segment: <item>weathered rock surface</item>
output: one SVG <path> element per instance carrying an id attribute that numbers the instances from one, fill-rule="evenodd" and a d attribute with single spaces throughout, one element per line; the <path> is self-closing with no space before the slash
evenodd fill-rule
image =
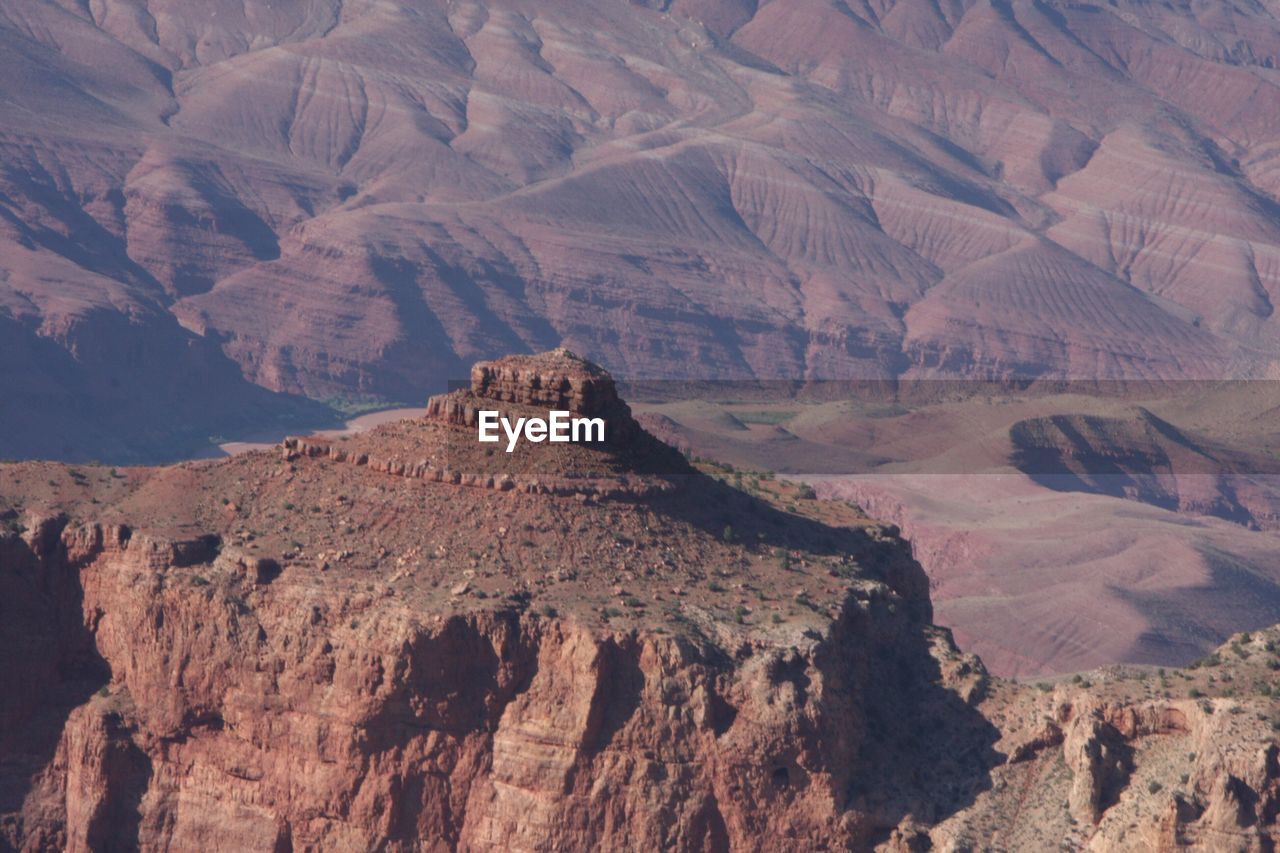
<path id="1" fill-rule="evenodd" d="M 628 377 L 768 378 L 1047 375 L 1091 378 L 1273 376 L 1279 352 L 1280 228 L 1275 221 L 1279 27 L 1274 7 L 1259 3 L 887 2 L 560 2 L 224 2 L 11 0 L 0 5 L 0 197 L 0 355 L 4 355 L 2 456 L 122 459 L 234 429 L 229 412 L 271 419 L 283 404 L 250 386 L 320 398 L 419 400 L 482 358 L 567 344 Z"/>
<path id="2" fill-rule="evenodd" d="M 320 584 L 293 568 L 277 579 L 225 549 L 216 557 L 201 540 L 173 543 L 94 524 L 65 528 L 66 518 L 39 522 L 29 535 L 2 540 L 6 606 L 44 618 L 30 640 L 47 645 L 43 665 L 23 692 L 27 706 L 4 709 L 5 842 L 20 849 L 321 849 L 733 849 L 779 846 L 864 848 L 907 807 L 947 812 L 946 788 L 906 773 L 914 738 L 959 748 L 960 765 L 982 767 L 982 719 L 941 681 L 926 643 L 928 609 L 908 564 L 891 570 L 902 594 L 880 584 L 838 601 L 823 632 L 778 627 L 741 631 L 738 640 L 605 626 L 478 604 L 456 612 L 426 612 L 401 600 L 357 594 L 346 583 Z M 74 687 L 65 674 L 77 653 L 96 663 L 99 681 L 85 680 L 63 713 L 46 700 Z M 0 650 L 9 697 L 26 651 L 7 637 Z M 914 733 L 926 712 L 941 716 L 932 734 Z M 948 640 L 938 654 L 958 658 Z M 62 595 L 41 595 L 59 581 Z"/>
<path id="3" fill-rule="evenodd" d="M 800 498 L 788 483 L 738 490 L 696 468 L 630 477 L 681 482 L 680 489 L 584 495 L 545 490 L 479 489 L 461 479 L 413 476 L 399 464 L 373 464 L 412 451 L 428 457 L 466 425 L 425 419 L 389 425 L 313 454 L 314 438 L 220 462 L 124 471 L 30 463 L 0 466 L 0 846 L 21 850 L 572 849 L 1040 849 L 1047 843 L 1102 850 L 1175 849 L 1180 845 L 1265 850 L 1277 840 L 1280 782 L 1276 736 L 1280 628 L 1239 638 L 1193 671 L 1109 670 L 1042 687 L 996 680 L 932 623 L 927 579 L 898 534 L 842 504 Z M 630 465 L 631 448 L 557 445 L 568 478 Z M 503 393 L 530 400 L 562 353 L 524 359 Z"/>
<path id="4" fill-rule="evenodd" d="M 480 362 L 472 367 L 470 387 L 431 397 L 428 401 L 426 416 L 441 422 L 470 427 L 476 426 L 479 410 L 494 410 L 545 417 L 550 410 L 568 411 L 574 415 L 604 419 L 606 441 L 615 446 L 623 446 L 640 436 L 641 431 L 626 403 L 619 398 L 613 377 L 604 369 L 561 347 L 549 352 L 526 356 L 508 356 L 498 360 Z"/>

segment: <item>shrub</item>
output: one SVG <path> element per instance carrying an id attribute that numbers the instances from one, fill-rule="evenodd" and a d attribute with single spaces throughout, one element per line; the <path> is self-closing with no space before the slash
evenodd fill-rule
<path id="1" fill-rule="evenodd" d="M 734 531 L 732 525 L 726 524 L 722 533 L 722 538 L 724 542 L 728 543 L 733 541 L 734 537 Z"/>
<path id="2" fill-rule="evenodd" d="M 1153 780 L 1148 784 L 1148 789 L 1149 793 L 1154 795 L 1160 792 L 1163 788 L 1162 784 L 1157 781 Z"/>

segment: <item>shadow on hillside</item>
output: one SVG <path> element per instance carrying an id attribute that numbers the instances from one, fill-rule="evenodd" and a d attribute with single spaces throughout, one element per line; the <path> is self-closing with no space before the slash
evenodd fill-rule
<path id="1" fill-rule="evenodd" d="M 1251 564 L 1233 554 L 1202 544 L 1199 550 L 1209 570 L 1209 581 L 1197 586 L 1148 591 L 1111 586 L 1108 591 L 1143 615 L 1153 629 L 1142 633 L 1122 657 L 1125 662 L 1170 666 L 1184 666 L 1207 654 L 1238 631 L 1262 629 L 1280 623 L 1280 573 L 1270 566 Z"/>
<path id="2" fill-rule="evenodd" d="M 40 774 L 53 762 L 63 731 L 73 711 L 87 702 L 110 678 L 110 668 L 97 652 L 92 635 L 84 623 L 81 566 L 69 562 L 59 539 L 66 519 L 57 519 L 38 528 L 31 543 L 11 534 L 0 538 L 0 849 L 53 849 L 59 844 L 58 834 L 65 831 L 65 804 L 53 779 L 53 790 L 45 798 Z M 101 721 L 107 742 L 101 758 L 104 783 L 112 789 L 100 791 L 105 801 L 83 829 L 91 846 L 125 850 L 136 845 L 140 816 L 137 809 L 150 774 L 150 762 L 132 743 L 118 715 L 106 714 Z M 24 816 L 24 806 L 31 795 L 42 801 Z M 32 814 L 41 818 L 37 823 L 28 822 Z"/>
<path id="3" fill-rule="evenodd" d="M 879 538 L 871 532 L 878 527 L 837 527 L 780 509 L 768 501 L 745 492 L 711 476 L 696 471 L 671 477 L 682 486 L 674 496 L 653 502 L 653 509 L 704 531 L 716 538 L 727 539 L 755 552 L 803 550 L 819 557 L 831 558 L 833 564 L 849 559 L 850 575 L 882 581 L 904 597 L 917 602 L 920 616 L 927 621 L 933 618 L 927 595 L 929 578 L 912 557 L 909 544 L 897 538 Z"/>
<path id="4" fill-rule="evenodd" d="M 912 604 L 907 608 L 878 605 L 846 607 L 815 663 L 823 672 L 823 694 L 853 696 L 854 707 L 827 710 L 827 725 L 840 729 L 824 734 L 824 743 L 839 744 L 848 741 L 848 727 L 863 721 L 862 744 L 849 768 L 832 767 L 834 773 L 846 772 L 847 808 L 870 816 L 874 828 L 872 842 L 885 841 L 902 820 L 909 816 L 918 823 L 934 824 L 973 804 L 979 793 L 991 787 L 990 771 L 1005 760 L 994 748 L 1000 731 L 955 691 L 944 686 L 940 665 L 931 652 L 931 609 L 927 574 L 911 554 L 909 543 L 896 537 L 878 538 L 863 528 L 838 528 L 782 510 L 703 473 L 686 474 L 685 488 L 655 509 L 720 537 L 731 526 L 732 538 L 753 549 L 800 549 L 832 559 L 832 566 L 847 554 L 856 560 L 856 576 L 880 579 Z"/>
<path id="5" fill-rule="evenodd" d="M 928 636 L 917 625 L 871 651 L 863 690 L 866 738 L 860 760 L 847 781 L 847 808 L 870 815 L 875 826 L 871 843 L 887 841 L 892 830 L 909 816 L 914 823 L 932 826 L 971 806 L 980 794 L 992 788 L 991 770 L 1005 762 L 1005 756 L 993 748 L 1001 733 L 975 707 L 944 686 L 938 661 L 930 654 Z M 832 669 L 844 663 L 837 659 L 830 662 Z"/>

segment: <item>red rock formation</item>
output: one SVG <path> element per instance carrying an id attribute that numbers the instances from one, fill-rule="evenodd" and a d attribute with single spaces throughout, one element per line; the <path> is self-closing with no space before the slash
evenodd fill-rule
<path id="1" fill-rule="evenodd" d="M 7 839 L 18 847 L 89 850 L 135 838 L 143 848 L 466 848 L 619 847 L 724 849 L 755 845 L 762 836 L 810 846 L 863 846 L 877 818 L 845 807 L 849 787 L 858 773 L 876 775 L 865 718 L 879 682 L 910 657 L 894 649 L 920 628 L 909 618 L 847 600 L 827 635 L 789 646 L 758 637 L 734 661 L 706 642 L 648 632 L 617 632 L 568 621 L 500 611 L 425 615 L 391 600 L 365 600 L 287 581 L 246 580 L 239 558 L 224 553 L 205 569 L 213 584 L 191 585 L 176 572 L 198 543 L 158 543 L 93 527 L 55 531 L 50 552 L 30 558 L 35 581 L 78 565 L 84 627 L 111 672 L 110 683 L 67 716 L 52 759 L 39 774 Z M 23 731 L 25 714 L 9 715 L 6 729 Z"/>
<path id="2" fill-rule="evenodd" d="M 475 427 L 480 409 L 512 411 L 544 417 L 549 410 L 569 411 L 575 415 L 602 418 L 605 422 L 605 439 L 614 446 L 624 445 L 638 437 L 641 431 L 626 403 L 619 398 L 613 379 L 607 371 L 567 350 L 562 348 L 545 353 L 527 356 L 508 356 L 495 361 L 482 361 L 472 367 L 470 388 L 434 396 L 428 400 L 426 417 L 446 423 Z"/>
<path id="3" fill-rule="evenodd" d="M 744 492 L 687 467 L 682 488 L 620 494 L 467 488 L 463 479 L 420 477 L 391 458 L 430 457 L 465 427 L 426 419 L 386 425 L 345 442 L 306 440 L 217 463 L 110 472 L 31 463 L 0 468 L 0 843 L 19 850 L 176 849 L 849 849 L 965 846 L 987 836 L 1023 849 L 1051 830 L 1107 850 L 1180 839 L 1262 845 L 1275 839 L 1280 773 L 1263 703 L 1245 698 L 1159 699 L 1140 684 L 1132 696 L 1115 676 L 1044 690 L 990 679 L 978 659 L 959 653 L 948 632 L 932 627 L 927 579 L 896 532 L 838 505 L 782 511 L 790 492 Z M 625 448 L 557 445 L 553 457 L 568 474 L 623 470 L 640 482 L 665 478 L 630 468 L 638 441 Z M 1279 630 L 1233 643 L 1232 684 L 1256 684 L 1274 659 Z M 1185 768 L 1185 786 L 1165 791 L 1149 784 Z M 527 400 L 549 372 L 519 373 Z"/>

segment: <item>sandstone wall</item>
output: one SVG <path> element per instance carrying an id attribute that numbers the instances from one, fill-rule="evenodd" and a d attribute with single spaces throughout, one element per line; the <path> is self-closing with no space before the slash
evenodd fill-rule
<path id="1" fill-rule="evenodd" d="M 45 601 L 67 635 L 89 639 L 105 688 L 78 696 L 61 719 L 47 761 L 3 830 L 8 843 L 20 848 L 84 850 L 138 846 L 145 850 L 458 849 L 728 850 L 859 846 L 900 815 L 886 807 L 850 809 L 857 776 L 871 789 L 888 764 L 868 740 L 868 727 L 893 716 L 875 703 L 894 701 L 896 683 L 917 669 L 918 608 L 889 606 L 889 591 L 847 600 L 827 636 L 797 637 L 791 645 L 756 644 L 726 652 L 706 637 L 626 632 L 509 610 L 430 616 L 370 595 L 341 593 L 248 571 L 240 559 L 203 541 L 167 542 L 93 525 L 63 530 L 55 520 L 20 542 L 10 536 L 5 546 L 23 554 L 29 600 L 49 578 L 62 577 L 72 592 Z M 11 732 L 33 725 L 33 707 L 5 707 Z"/>

